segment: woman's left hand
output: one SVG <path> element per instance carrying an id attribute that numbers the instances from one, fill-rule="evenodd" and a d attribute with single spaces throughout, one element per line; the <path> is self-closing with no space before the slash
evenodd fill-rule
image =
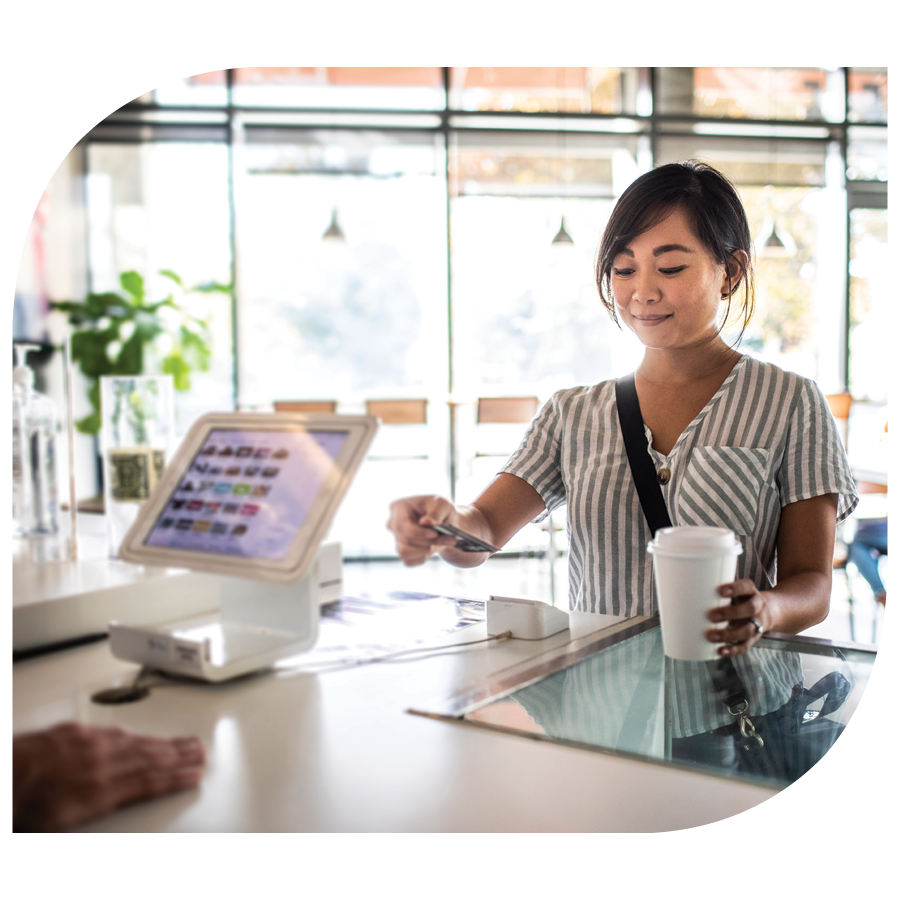
<path id="1" fill-rule="evenodd" d="M 723 644 L 718 651 L 721 656 L 730 656 L 746 654 L 768 628 L 767 604 L 768 600 L 765 594 L 760 592 L 754 583 L 746 578 L 720 586 L 717 591 L 722 597 L 731 598 L 731 605 L 722 606 L 710 610 L 707 616 L 710 621 L 716 623 L 725 623 L 719 628 L 711 629 L 705 634 L 711 642 Z"/>

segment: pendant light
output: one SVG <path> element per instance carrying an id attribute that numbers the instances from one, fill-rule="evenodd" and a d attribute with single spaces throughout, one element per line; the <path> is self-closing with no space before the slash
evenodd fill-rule
<path id="1" fill-rule="evenodd" d="M 769 229 L 764 227 L 756 243 L 756 250 L 759 257 L 769 259 L 784 259 L 792 257 L 796 251 L 796 245 L 788 232 L 779 235 L 774 215 Z M 769 164 L 772 170 L 770 174 L 770 185 L 773 192 L 777 189 L 774 184 L 778 179 L 777 165 L 778 161 L 778 150 L 777 139 L 774 129 L 770 128 L 769 153 Z M 772 118 L 771 106 L 772 90 L 770 85 L 767 93 L 769 105 L 769 117 Z M 762 234 L 767 235 L 763 240 Z M 767 78 L 770 73 L 767 69 Z"/>
<path id="2" fill-rule="evenodd" d="M 560 170 L 560 179 L 562 186 L 563 204 L 568 193 L 565 183 L 566 165 L 567 158 L 566 149 L 566 136 L 564 128 L 559 128 L 557 132 L 558 146 L 558 156 L 561 163 Z M 565 227 L 564 213 L 561 217 L 560 228 L 551 241 L 551 246 L 574 246 L 574 241 Z M 560 93 L 564 94 L 566 70 L 563 66 L 563 89 Z M 558 96 L 557 101 L 557 111 L 559 111 L 559 105 L 560 101 Z"/>
<path id="3" fill-rule="evenodd" d="M 774 218 L 769 229 L 763 229 L 762 234 L 766 234 L 765 238 L 760 237 L 757 241 L 756 247 L 758 257 L 772 259 L 785 259 L 793 257 L 797 248 L 789 233 L 779 234 Z"/>
<path id="4" fill-rule="evenodd" d="M 345 241 L 346 238 L 337 220 L 337 208 L 334 208 L 329 226 L 323 234 L 322 239 L 324 240 Z"/>
<path id="5" fill-rule="evenodd" d="M 558 231 L 552 240 L 552 245 L 573 245 L 574 241 L 565 228 L 565 219 L 562 215 L 560 227 Z"/>

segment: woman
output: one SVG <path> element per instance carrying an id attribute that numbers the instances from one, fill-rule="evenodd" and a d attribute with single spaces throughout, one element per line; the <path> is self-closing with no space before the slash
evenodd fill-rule
<path id="1" fill-rule="evenodd" d="M 737 579 L 719 589 L 733 604 L 709 611 L 709 621 L 724 624 L 707 632 L 723 656 L 746 654 L 764 631 L 797 633 L 825 619 L 829 608 L 835 522 L 849 515 L 858 499 L 834 421 L 815 383 L 745 356 L 726 344 L 719 333 L 737 298 L 743 328 L 753 312 L 752 248 L 746 215 L 733 185 L 714 168 L 692 161 L 659 167 L 636 180 L 617 202 L 602 239 L 595 271 L 600 295 L 613 320 L 631 329 L 647 349 L 634 378 L 650 451 L 673 525 L 722 525 L 735 531 L 743 544 Z M 488 554 L 462 552 L 428 526 L 446 522 L 501 547 L 524 525 L 566 503 L 571 608 L 622 615 L 647 615 L 655 611 L 649 555 L 644 551 L 651 536 L 632 480 L 617 415 L 614 381 L 557 392 L 533 420 L 517 452 L 473 504 L 459 507 L 438 496 L 411 497 L 393 503 L 388 526 L 396 536 L 398 553 L 407 565 L 421 564 L 435 552 L 458 567 L 484 562 Z"/>

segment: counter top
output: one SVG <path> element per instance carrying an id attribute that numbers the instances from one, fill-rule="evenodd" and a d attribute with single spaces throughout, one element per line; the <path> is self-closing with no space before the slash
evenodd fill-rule
<path id="1" fill-rule="evenodd" d="M 113 659 L 105 642 L 18 662 L 14 667 L 14 733 L 35 729 L 69 719 L 160 735 L 197 734 L 208 746 L 208 770 L 199 790 L 120 811 L 83 829 L 99 831 L 279 831 L 492 832 L 530 831 L 653 832 L 693 827 L 732 816 L 775 795 L 772 789 L 576 748 L 557 746 L 406 713 L 553 648 L 561 648 L 574 637 L 564 632 L 542 641 L 481 644 L 429 657 L 350 667 L 326 666 L 297 657 L 271 671 L 219 685 L 164 680 L 145 700 L 122 706 L 100 706 L 90 702 L 93 692 L 133 680 L 138 667 Z M 483 621 L 428 642 L 430 646 L 482 640 L 486 635 Z M 613 617 L 581 615 L 573 631 L 575 639 L 617 621 Z"/>

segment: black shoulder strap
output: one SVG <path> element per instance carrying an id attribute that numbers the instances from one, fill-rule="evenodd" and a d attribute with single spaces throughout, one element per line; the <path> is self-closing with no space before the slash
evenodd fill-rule
<path id="1" fill-rule="evenodd" d="M 647 448 L 646 436 L 635 385 L 635 377 L 633 373 L 616 380 L 616 397 L 618 414 L 631 470 L 645 516 L 653 534 L 660 528 L 669 527 L 671 522 L 653 463 Z M 751 736 L 756 734 L 746 714 L 747 692 L 730 657 L 723 657 L 717 660 L 707 663 L 714 685 L 722 701 L 733 715 L 740 717 L 742 736 L 748 728 Z M 763 745 L 763 739 L 756 736 L 759 746 Z M 740 712 L 742 704 L 744 711 Z"/>
<path id="2" fill-rule="evenodd" d="M 635 377 L 633 373 L 617 380 L 615 388 L 618 415 L 632 474 L 638 493 L 642 508 L 651 531 L 654 536 L 658 529 L 671 526 L 671 522 L 657 478 L 657 474 L 647 447 L 646 436 L 635 385 Z"/>

